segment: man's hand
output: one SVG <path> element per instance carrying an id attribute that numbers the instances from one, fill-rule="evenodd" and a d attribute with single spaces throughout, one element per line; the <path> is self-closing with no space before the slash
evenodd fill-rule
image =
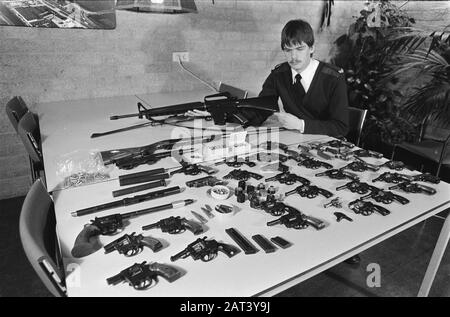
<path id="1" fill-rule="evenodd" d="M 293 129 L 298 130 L 303 133 L 304 127 L 304 121 L 293 115 L 289 113 L 283 112 L 277 112 L 279 113 L 275 113 L 271 116 L 274 116 L 279 122 L 281 124 L 279 125 L 288 129 Z"/>

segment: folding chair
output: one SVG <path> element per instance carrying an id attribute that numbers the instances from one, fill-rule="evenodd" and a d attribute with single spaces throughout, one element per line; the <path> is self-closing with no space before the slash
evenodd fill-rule
<path id="1" fill-rule="evenodd" d="M 13 126 L 17 133 L 18 125 L 18 124 L 20 120 L 29 110 L 27 106 L 23 100 L 20 96 L 16 96 L 6 103 L 6 113 L 10 120 Z"/>
<path id="2" fill-rule="evenodd" d="M 414 159 L 414 157 L 420 158 L 420 165 L 417 169 L 423 171 L 425 162 L 433 163 L 437 167 L 433 174 L 438 177 L 443 166 L 450 166 L 450 127 L 437 127 L 429 124 L 429 117 L 425 117 L 420 126 L 419 138 L 418 142 L 408 143 L 410 142 L 405 142 L 395 145 L 392 154 L 392 160 L 398 152 L 404 152 L 405 156 L 410 159 Z"/>
<path id="3" fill-rule="evenodd" d="M 18 133 L 30 158 L 30 165 L 32 176 L 32 180 L 33 182 L 41 176 L 40 173 L 43 172 L 43 161 L 41 147 L 39 127 L 37 119 L 35 115 L 31 112 L 27 112 L 20 120 L 18 126 Z"/>
<path id="4" fill-rule="evenodd" d="M 219 84 L 219 92 L 228 92 L 231 96 L 236 98 L 239 99 L 243 99 L 247 98 L 248 92 L 249 91 L 245 90 L 229 85 L 228 85 L 221 82 Z"/>
<path id="5" fill-rule="evenodd" d="M 56 224 L 53 206 L 53 201 L 41 181 L 42 180 L 36 180 L 30 189 L 25 199 L 21 210 L 19 226 L 20 236 L 23 248 L 28 259 L 33 268 L 49 291 L 55 296 L 61 297 L 66 295 L 65 279 L 63 274 L 61 257 L 56 237 Z"/>
<path id="6" fill-rule="evenodd" d="M 368 110 L 351 107 L 349 107 L 349 131 L 346 137 L 346 139 L 358 146 L 360 145 L 361 137 L 362 130 L 364 125 Z"/>

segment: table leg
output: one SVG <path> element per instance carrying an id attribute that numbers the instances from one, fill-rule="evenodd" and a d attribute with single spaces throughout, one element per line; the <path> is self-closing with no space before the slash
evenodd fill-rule
<path id="1" fill-rule="evenodd" d="M 446 249 L 450 236 L 450 213 L 446 218 L 442 228 L 433 252 L 431 259 L 429 263 L 424 277 L 420 288 L 418 293 L 418 297 L 423 297 L 428 296 L 431 287 L 438 269 L 441 261 Z"/>

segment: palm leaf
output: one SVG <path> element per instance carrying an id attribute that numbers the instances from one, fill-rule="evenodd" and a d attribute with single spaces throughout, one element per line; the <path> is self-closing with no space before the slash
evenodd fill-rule
<path id="1" fill-rule="evenodd" d="M 419 48 L 423 44 L 428 41 L 430 42 L 428 48 L 428 52 L 429 52 L 437 48 L 440 43 L 445 43 L 450 45 L 450 31 L 448 26 L 441 31 L 436 31 L 430 32 L 415 28 L 411 27 L 400 27 L 392 29 L 387 39 L 388 43 L 388 46 L 392 53 L 412 52 Z"/>
<path id="2" fill-rule="evenodd" d="M 405 116 L 414 121 L 419 122 L 429 115 L 430 121 L 440 125 L 446 125 L 450 124 L 450 82 L 448 77 L 446 81 L 441 81 L 443 78 L 438 77 L 423 87 L 417 89 L 415 93 L 413 93 L 405 104 L 403 108 L 405 111 Z"/>

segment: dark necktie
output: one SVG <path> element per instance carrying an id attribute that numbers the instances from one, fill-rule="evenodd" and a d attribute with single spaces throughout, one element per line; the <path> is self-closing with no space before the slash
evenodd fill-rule
<path id="1" fill-rule="evenodd" d="M 305 94 L 305 91 L 303 86 L 301 82 L 302 77 L 301 76 L 300 74 L 297 74 L 295 77 L 294 87 L 296 98 L 300 98 L 300 100 L 302 100 Z M 297 102 L 299 101 L 297 100 L 296 100 Z"/>
<path id="2" fill-rule="evenodd" d="M 301 78 L 302 78 L 300 74 L 297 74 L 295 77 L 295 81 L 293 85 L 293 90 L 294 102 L 298 110 L 303 108 L 303 100 L 305 95 L 305 91 L 303 86 L 301 82 Z"/>

